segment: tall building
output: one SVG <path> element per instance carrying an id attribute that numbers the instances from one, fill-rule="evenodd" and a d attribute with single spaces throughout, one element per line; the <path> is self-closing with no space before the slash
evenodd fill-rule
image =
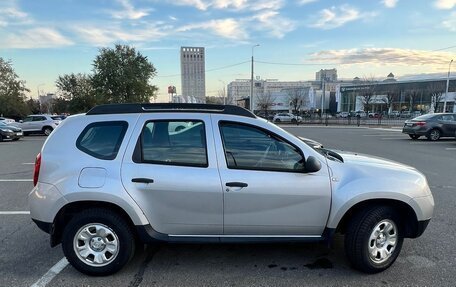
<path id="1" fill-rule="evenodd" d="M 337 81 L 337 71 L 334 67 L 334 69 L 321 69 L 320 71 L 316 72 L 316 81 L 322 81 L 323 78 L 326 78 L 326 81 L 330 81 L 334 82 Z"/>
<path id="2" fill-rule="evenodd" d="M 200 102 L 205 102 L 205 51 L 204 47 L 181 47 L 180 54 L 181 70 L 181 74 L 182 96 L 187 97 L 192 97 L 196 98 Z"/>

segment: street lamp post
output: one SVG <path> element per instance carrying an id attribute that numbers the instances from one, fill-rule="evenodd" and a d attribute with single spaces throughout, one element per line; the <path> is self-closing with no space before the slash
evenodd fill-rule
<path id="1" fill-rule="evenodd" d="M 254 103 L 253 90 L 254 82 L 253 84 L 254 70 L 254 48 L 259 46 L 261 45 L 257 44 L 252 46 L 251 66 L 251 79 L 250 96 L 250 109 L 253 113 L 254 109 Z"/>
<path id="2" fill-rule="evenodd" d="M 449 81 L 451 65 L 453 61 L 453 58 L 449 63 L 449 67 L 447 77 L 446 87 L 446 91 L 444 101 L 443 112 L 446 112 L 446 107 L 448 95 L 449 85 Z"/>

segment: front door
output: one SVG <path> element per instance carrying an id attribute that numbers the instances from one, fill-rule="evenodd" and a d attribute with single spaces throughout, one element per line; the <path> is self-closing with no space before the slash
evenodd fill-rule
<path id="1" fill-rule="evenodd" d="M 221 177 L 224 190 L 224 235 L 263 236 L 271 235 L 276 236 L 320 236 L 325 228 L 330 208 L 331 191 L 327 167 L 323 166 L 320 171 L 313 173 L 303 173 L 304 154 L 298 147 L 287 140 L 259 127 L 238 122 L 218 120 L 214 118 L 213 123 L 217 146 L 224 150 L 217 152 Z"/>
<path id="2" fill-rule="evenodd" d="M 166 114 L 162 115 L 145 114 L 140 116 L 140 126 L 135 128 L 127 155 L 124 159 L 122 170 L 122 180 L 125 188 L 142 209 L 154 230 L 163 234 L 180 236 L 189 235 L 221 235 L 223 231 L 223 194 L 217 166 L 211 124 L 209 115 L 192 115 L 187 117 L 183 114 L 171 116 Z"/>

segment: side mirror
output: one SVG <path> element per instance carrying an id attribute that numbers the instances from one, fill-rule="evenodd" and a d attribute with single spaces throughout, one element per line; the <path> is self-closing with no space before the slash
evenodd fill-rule
<path id="1" fill-rule="evenodd" d="M 305 164 L 305 169 L 306 173 L 311 173 L 319 171 L 321 169 L 321 165 L 320 161 L 315 158 L 316 157 L 310 156 L 309 156 L 306 161 Z"/>
<path id="2" fill-rule="evenodd" d="M 23 120 L 19 120 L 19 123 L 23 123 Z"/>

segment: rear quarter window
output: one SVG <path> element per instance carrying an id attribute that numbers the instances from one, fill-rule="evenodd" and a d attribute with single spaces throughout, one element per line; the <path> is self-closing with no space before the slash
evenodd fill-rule
<path id="1" fill-rule="evenodd" d="M 124 121 L 112 121 L 108 122 L 98 122 L 89 124 L 81 133 L 76 141 L 76 145 L 79 150 L 96 158 L 104 160 L 112 160 L 116 157 L 123 140 L 126 131 L 128 127 L 128 123 Z"/>

